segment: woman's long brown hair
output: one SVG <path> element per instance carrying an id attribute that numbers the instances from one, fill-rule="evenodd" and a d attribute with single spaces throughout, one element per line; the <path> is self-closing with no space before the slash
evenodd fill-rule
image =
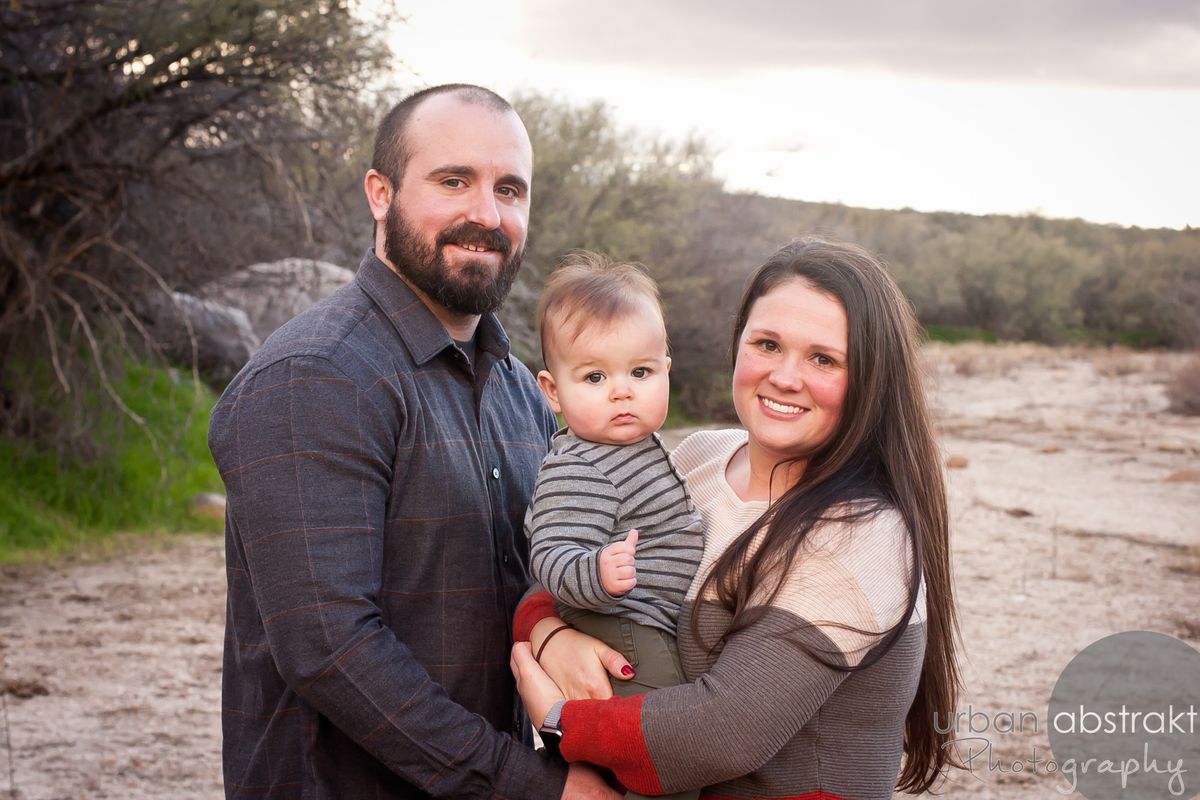
<path id="1" fill-rule="evenodd" d="M 854 666 L 829 660 L 801 641 L 795 642 L 828 667 L 854 672 L 872 666 L 900 639 L 914 611 L 922 576 L 925 582 L 927 633 L 924 660 L 916 695 L 906 717 L 904 740 L 905 761 L 896 787 L 915 794 L 929 789 L 946 766 L 954 763 L 950 746 L 952 734 L 937 731 L 935 720 L 953 718 L 960 681 L 955 652 L 959 636 L 950 566 L 947 504 L 942 470 L 923 387 L 918 347 L 921 336 L 911 307 L 880 261 L 858 246 L 806 238 L 783 247 L 759 268 L 748 285 L 735 320 L 730 359 L 736 363 L 740 340 L 755 301 L 780 286 L 798 280 L 837 299 L 845 310 L 848 326 L 848 388 L 839 424 L 829 441 L 801 458 L 807 461 L 801 480 L 789 489 L 719 557 L 700 587 L 698 601 L 712 591 L 734 618 L 724 638 L 754 623 L 778 594 L 810 531 L 821 521 L 864 519 L 889 504 L 898 510 L 908 527 L 914 555 L 907 610 L 896 626 L 884 631 L 866 658 Z M 692 617 L 692 633 L 700 642 L 699 612 Z"/>

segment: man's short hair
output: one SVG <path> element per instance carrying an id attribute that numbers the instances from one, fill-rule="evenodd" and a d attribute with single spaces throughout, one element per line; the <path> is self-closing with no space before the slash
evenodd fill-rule
<path id="1" fill-rule="evenodd" d="M 647 275 L 643 266 L 633 262 L 613 262 L 606 255 L 578 249 L 563 256 L 548 279 L 540 299 L 537 311 L 538 334 L 542 352 L 543 364 L 548 367 L 547 332 L 553 318 L 553 336 L 568 336 L 573 342 L 587 326 L 595 324 L 604 326 L 637 310 L 641 301 L 649 300 L 662 316 L 659 290 L 654 280 Z"/>
<path id="2" fill-rule="evenodd" d="M 498 113 L 514 111 L 511 104 L 501 96 L 486 88 L 471 84 L 453 83 L 430 87 L 416 92 L 406 97 L 390 110 L 380 123 L 375 139 L 371 168 L 388 178 L 396 188 L 402 179 L 410 153 L 407 146 L 406 133 L 408 123 L 413 113 L 423 101 L 437 95 L 455 93 L 464 103 L 484 105 Z"/>

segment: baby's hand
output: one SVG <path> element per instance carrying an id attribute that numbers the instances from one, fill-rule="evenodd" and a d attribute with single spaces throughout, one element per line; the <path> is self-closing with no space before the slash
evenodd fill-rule
<path id="1" fill-rule="evenodd" d="M 635 587 L 637 582 L 635 553 L 638 536 L 637 529 L 631 529 L 625 541 L 609 544 L 601 550 L 599 557 L 599 569 L 602 587 L 612 596 L 622 596 Z"/>

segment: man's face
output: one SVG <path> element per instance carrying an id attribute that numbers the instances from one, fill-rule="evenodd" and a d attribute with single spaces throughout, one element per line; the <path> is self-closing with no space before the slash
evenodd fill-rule
<path id="1" fill-rule="evenodd" d="M 496 309 L 507 295 L 519 268 L 526 243 L 532 172 L 532 154 L 528 136 L 515 112 L 499 113 L 483 105 L 467 103 L 450 94 L 431 97 L 418 107 L 405 130 L 409 159 L 385 219 L 385 251 L 388 261 L 431 300 L 454 314 L 477 315 Z"/>

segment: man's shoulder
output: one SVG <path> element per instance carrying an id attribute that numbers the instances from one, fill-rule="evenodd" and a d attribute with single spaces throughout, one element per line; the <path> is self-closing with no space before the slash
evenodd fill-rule
<path id="1" fill-rule="evenodd" d="M 406 353 L 400 338 L 367 293 L 354 280 L 294 317 L 272 333 L 247 363 L 231 385 L 243 383 L 262 372 L 286 363 L 300 360 L 315 364 L 325 362 L 329 369 L 353 379 L 373 380 L 383 371 L 393 372 Z"/>

